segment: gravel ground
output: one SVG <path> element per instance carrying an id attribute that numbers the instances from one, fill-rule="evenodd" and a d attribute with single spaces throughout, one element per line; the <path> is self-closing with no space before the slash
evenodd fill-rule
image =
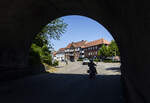
<path id="1" fill-rule="evenodd" d="M 61 66 L 56 69 L 58 70 L 54 73 L 58 73 L 71 74 L 87 74 L 88 66 L 86 65 L 82 65 L 82 62 L 69 62 L 69 64 L 67 65 L 63 64 L 63 63 L 61 63 Z M 95 63 L 97 64 L 96 68 L 98 73 L 98 75 L 120 75 L 120 63 L 110 63 L 98 62 L 100 63 Z M 62 64 L 64 65 L 62 67 Z"/>

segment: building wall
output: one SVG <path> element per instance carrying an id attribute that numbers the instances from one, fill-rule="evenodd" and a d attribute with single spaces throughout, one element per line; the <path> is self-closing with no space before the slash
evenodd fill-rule
<path id="1" fill-rule="evenodd" d="M 94 58 L 98 57 L 98 50 L 101 48 L 102 44 L 99 45 L 91 46 L 84 48 L 84 54 L 85 58 Z"/>
<path id="2" fill-rule="evenodd" d="M 86 58 L 92 58 L 97 57 L 98 51 L 101 46 L 102 45 L 94 45 L 96 46 L 92 46 L 85 48 L 84 49 L 84 54 Z"/>
<path id="3" fill-rule="evenodd" d="M 61 53 L 59 54 L 55 54 L 57 55 L 53 58 L 56 60 L 60 61 L 65 60 L 65 53 Z"/>
<path id="4" fill-rule="evenodd" d="M 65 55 L 66 59 L 70 60 L 70 57 L 73 56 L 75 60 L 79 59 L 80 55 L 80 47 L 79 49 L 77 48 L 68 48 L 68 50 L 66 50 Z M 71 50 L 72 50 L 72 51 L 71 52 Z"/>

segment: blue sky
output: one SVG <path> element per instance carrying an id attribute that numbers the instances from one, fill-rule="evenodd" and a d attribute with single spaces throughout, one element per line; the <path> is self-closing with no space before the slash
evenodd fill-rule
<path id="1" fill-rule="evenodd" d="M 63 48 L 67 46 L 69 43 L 83 40 L 91 41 L 96 40 L 102 38 L 106 39 L 106 40 L 110 41 L 114 38 L 111 35 L 101 24 L 94 20 L 86 17 L 84 16 L 70 15 L 72 16 L 65 16 L 60 18 L 64 19 L 64 22 L 68 24 L 66 31 L 62 36 L 60 39 L 61 40 L 51 40 L 51 41 L 54 45 L 54 50 L 58 50 L 59 48 Z"/>

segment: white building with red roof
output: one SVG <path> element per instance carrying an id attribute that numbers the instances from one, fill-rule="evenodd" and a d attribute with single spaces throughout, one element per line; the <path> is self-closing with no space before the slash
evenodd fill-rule
<path id="1" fill-rule="evenodd" d="M 81 56 L 81 52 L 82 48 L 81 47 L 85 45 L 87 42 L 88 41 L 83 40 L 82 41 L 69 43 L 66 48 L 65 51 L 65 55 L 68 60 L 73 61 L 79 59 Z"/>
<path id="2" fill-rule="evenodd" d="M 55 58 L 56 56 L 57 60 L 67 60 L 65 59 L 72 61 L 74 61 L 80 58 L 93 58 L 98 57 L 98 51 L 104 43 L 104 45 L 108 45 L 111 43 L 109 42 L 103 38 L 100 39 L 96 40 L 89 42 L 88 42 L 85 40 L 83 40 L 76 42 L 69 43 L 65 48 L 60 48 L 57 52 Z"/>
<path id="3" fill-rule="evenodd" d="M 61 48 L 56 52 L 54 54 L 54 60 L 62 61 L 65 60 L 65 48 Z"/>

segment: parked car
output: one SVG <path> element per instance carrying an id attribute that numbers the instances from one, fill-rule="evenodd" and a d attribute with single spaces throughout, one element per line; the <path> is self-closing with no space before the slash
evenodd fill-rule
<path id="1" fill-rule="evenodd" d="M 118 62 L 120 62 L 120 57 L 118 56 L 114 56 L 113 59 L 113 61 Z"/>
<path id="2" fill-rule="evenodd" d="M 88 58 L 84 58 L 83 61 L 83 63 L 81 64 L 86 65 L 90 62 Z"/>

